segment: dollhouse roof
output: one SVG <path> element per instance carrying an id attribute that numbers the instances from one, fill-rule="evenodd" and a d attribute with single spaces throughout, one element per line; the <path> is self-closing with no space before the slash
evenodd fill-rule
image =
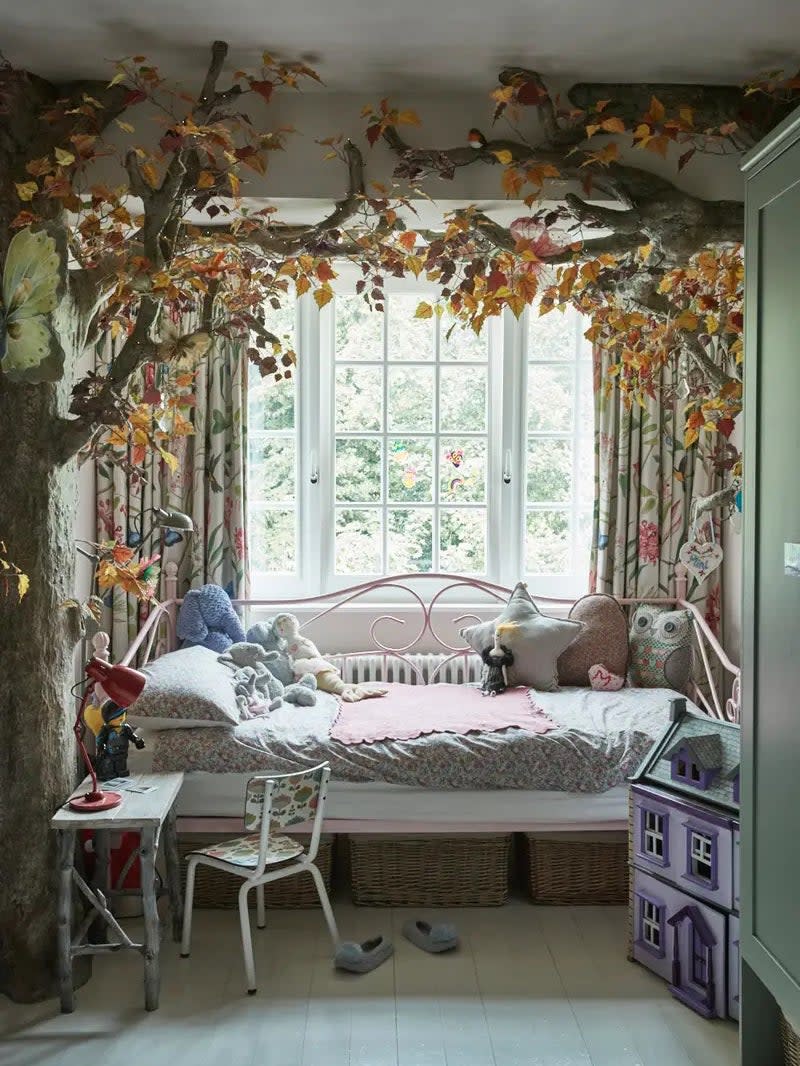
<path id="1" fill-rule="evenodd" d="M 739 813 L 739 804 L 734 798 L 734 781 L 740 762 L 740 727 L 736 724 L 680 708 L 686 701 L 674 701 L 672 717 L 662 736 L 653 746 L 631 780 L 654 785 L 667 791 L 699 799 L 728 812 Z M 703 769 L 720 770 L 705 790 L 690 783 L 672 779 L 670 757 L 682 749 L 690 751 Z"/>
<path id="2" fill-rule="evenodd" d="M 662 754 L 662 759 L 669 759 L 685 750 L 697 766 L 704 770 L 716 770 L 721 768 L 723 757 L 723 748 L 721 739 L 718 733 L 708 733 L 697 736 L 682 736 L 669 748 Z"/>

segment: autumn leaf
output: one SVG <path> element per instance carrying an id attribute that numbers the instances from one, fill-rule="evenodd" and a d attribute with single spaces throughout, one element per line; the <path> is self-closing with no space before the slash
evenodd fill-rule
<path id="1" fill-rule="evenodd" d="M 17 194 L 20 200 L 24 202 L 30 202 L 39 191 L 39 188 L 36 182 L 25 182 L 23 183 L 15 183 Z"/>
<path id="2" fill-rule="evenodd" d="M 328 261 L 322 260 L 316 265 L 316 275 L 320 282 L 327 282 L 332 280 L 337 276 L 335 272 Z"/>
<path id="3" fill-rule="evenodd" d="M 500 163 L 506 166 L 511 164 L 513 160 L 513 155 L 511 151 L 507 149 L 498 149 L 493 151 L 492 153 Z"/>
<path id="4" fill-rule="evenodd" d="M 430 303 L 423 301 L 417 306 L 414 317 L 417 319 L 428 319 L 433 317 L 433 309 Z"/>
<path id="5" fill-rule="evenodd" d="M 71 152 L 61 148 L 56 147 L 54 153 L 57 163 L 63 166 L 68 166 L 75 162 L 75 155 Z"/>
<path id="6" fill-rule="evenodd" d="M 370 146 L 374 146 L 377 141 L 380 137 L 384 128 L 381 123 L 374 123 L 367 127 L 366 134 L 367 139 Z"/>
<path id="7" fill-rule="evenodd" d="M 320 309 L 326 306 L 334 298 L 334 294 L 329 284 L 325 283 L 314 291 L 314 299 L 317 305 Z"/>
<path id="8" fill-rule="evenodd" d="M 650 102 L 649 115 L 653 123 L 660 124 L 665 119 L 665 106 L 653 95 Z"/>
<path id="9" fill-rule="evenodd" d="M 146 162 L 139 165 L 142 175 L 147 183 L 149 185 L 153 188 L 157 188 L 159 184 L 158 174 L 154 165 L 150 162 Z"/>
<path id="10" fill-rule="evenodd" d="M 602 121 L 601 128 L 605 131 L 611 133 L 624 133 L 626 128 L 625 124 L 621 118 L 616 116 L 612 116 Z"/>
<path id="11" fill-rule="evenodd" d="M 397 113 L 395 121 L 398 124 L 404 124 L 420 126 L 421 122 L 417 114 L 414 110 L 405 110 Z"/>
<path id="12" fill-rule="evenodd" d="M 691 331 L 696 330 L 699 322 L 698 316 L 688 309 L 685 310 L 675 319 L 674 324 L 676 328 Z"/>
<path id="13" fill-rule="evenodd" d="M 274 87 L 273 81 L 265 80 L 250 80 L 249 83 L 251 89 L 262 97 L 267 102 L 269 102 L 273 93 Z"/>
<path id="14" fill-rule="evenodd" d="M 416 245 L 417 235 L 414 231 L 409 230 L 402 233 L 398 239 L 398 243 L 406 250 L 410 252 L 413 251 Z"/>

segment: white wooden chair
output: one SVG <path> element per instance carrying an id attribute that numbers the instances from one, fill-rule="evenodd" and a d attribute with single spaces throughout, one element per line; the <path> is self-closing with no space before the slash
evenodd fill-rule
<path id="1" fill-rule="evenodd" d="M 198 864 L 208 865 L 244 879 L 237 896 L 248 994 L 256 993 L 255 969 L 248 902 L 249 892 L 255 888 L 257 895 L 257 923 L 259 928 L 265 928 L 264 884 L 307 871 L 313 878 L 335 950 L 339 942 L 339 935 L 322 874 L 314 862 L 318 851 L 330 770 L 328 764 L 324 763 L 312 769 L 290 774 L 256 776 L 248 781 L 245 799 L 245 829 L 253 831 L 249 835 L 211 845 L 189 854 L 181 952 L 182 957 L 189 957 L 195 872 Z M 314 820 L 307 850 L 295 839 L 275 833 L 275 829 Z"/>

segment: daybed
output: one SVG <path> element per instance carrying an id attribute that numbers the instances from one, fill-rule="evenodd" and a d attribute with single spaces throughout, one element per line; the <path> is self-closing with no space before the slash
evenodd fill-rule
<path id="1" fill-rule="evenodd" d="M 413 739 L 349 746 L 330 739 L 330 728 L 338 709 L 334 698 L 320 692 L 316 708 L 285 707 L 266 717 L 247 720 L 227 729 L 191 728 L 149 732 L 144 762 L 132 762 L 132 768 L 181 769 L 187 774 L 179 802 L 179 827 L 186 832 L 222 832 L 240 829 L 243 786 L 252 773 L 298 769 L 328 759 L 332 769 L 326 821 L 326 832 L 411 833 L 622 829 L 627 824 L 627 779 L 663 728 L 674 691 L 662 687 L 606 692 L 569 688 L 554 692 L 535 692 L 535 701 L 557 726 L 543 735 L 520 729 L 462 735 L 439 733 Z M 234 601 L 250 622 L 282 610 L 298 614 L 305 632 L 314 637 L 322 620 L 339 619 L 339 632 L 347 632 L 348 619 L 369 611 L 370 646 L 361 651 L 325 655 L 339 666 L 345 679 L 398 681 L 388 699 L 397 701 L 402 714 L 402 691 L 408 685 L 478 681 L 480 661 L 454 634 L 466 621 L 491 618 L 512 590 L 475 579 L 448 575 L 400 575 L 313 599 L 286 601 Z M 686 576 L 678 574 L 675 597 L 645 602 L 682 606 L 691 612 L 697 662 L 703 670 L 703 683 L 691 686 L 692 709 L 738 721 L 739 670 L 728 658 L 697 608 L 686 601 Z M 167 600 L 154 610 L 122 661 L 139 666 L 175 647 L 175 624 L 179 601 L 174 597 L 175 573 L 167 564 Z M 540 600 L 552 612 L 567 612 L 569 602 Z M 727 702 L 719 694 L 725 674 L 733 692 Z M 414 633 L 406 639 L 388 640 L 386 633 Z M 626 607 L 644 601 L 619 600 Z"/>

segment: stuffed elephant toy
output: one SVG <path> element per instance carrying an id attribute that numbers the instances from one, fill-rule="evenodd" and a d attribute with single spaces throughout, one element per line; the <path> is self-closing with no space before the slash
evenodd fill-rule
<path id="1" fill-rule="evenodd" d="M 212 584 L 207 584 L 197 589 L 193 589 L 186 593 L 178 615 L 177 636 L 183 648 L 200 645 L 220 653 L 225 652 L 231 644 L 245 640 L 243 626 L 231 603 L 230 598 L 222 587 Z"/>
<path id="2" fill-rule="evenodd" d="M 285 640 L 276 633 L 274 627 L 274 619 L 269 619 L 265 622 L 255 624 L 247 630 L 246 641 L 257 643 L 268 653 L 275 653 L 268 663 L 269 670 L 286 686 L 293 684 L 295 680 L 291 659 L 287 653 Z"/>
<path id="3" fill-rule="evenodd" d="M 218 656 L 218 661 L 234 668 L 234 685 L 238 700 L 241 696 L 245 703 L 240 702 L 240 709 L 244 712 L 246 708 L 259 699 L 268 703 L 270 711 L 276 709 L 283 701 L 300 706 L 313 706 L 316 702 L 316 680 L 311 673 L 286 686 L 271 671 L 273 663 L 281 657 L 277 650 L 266 651 L 259 643 L 243 641 L 232 644 L 224 654 Z"/>

